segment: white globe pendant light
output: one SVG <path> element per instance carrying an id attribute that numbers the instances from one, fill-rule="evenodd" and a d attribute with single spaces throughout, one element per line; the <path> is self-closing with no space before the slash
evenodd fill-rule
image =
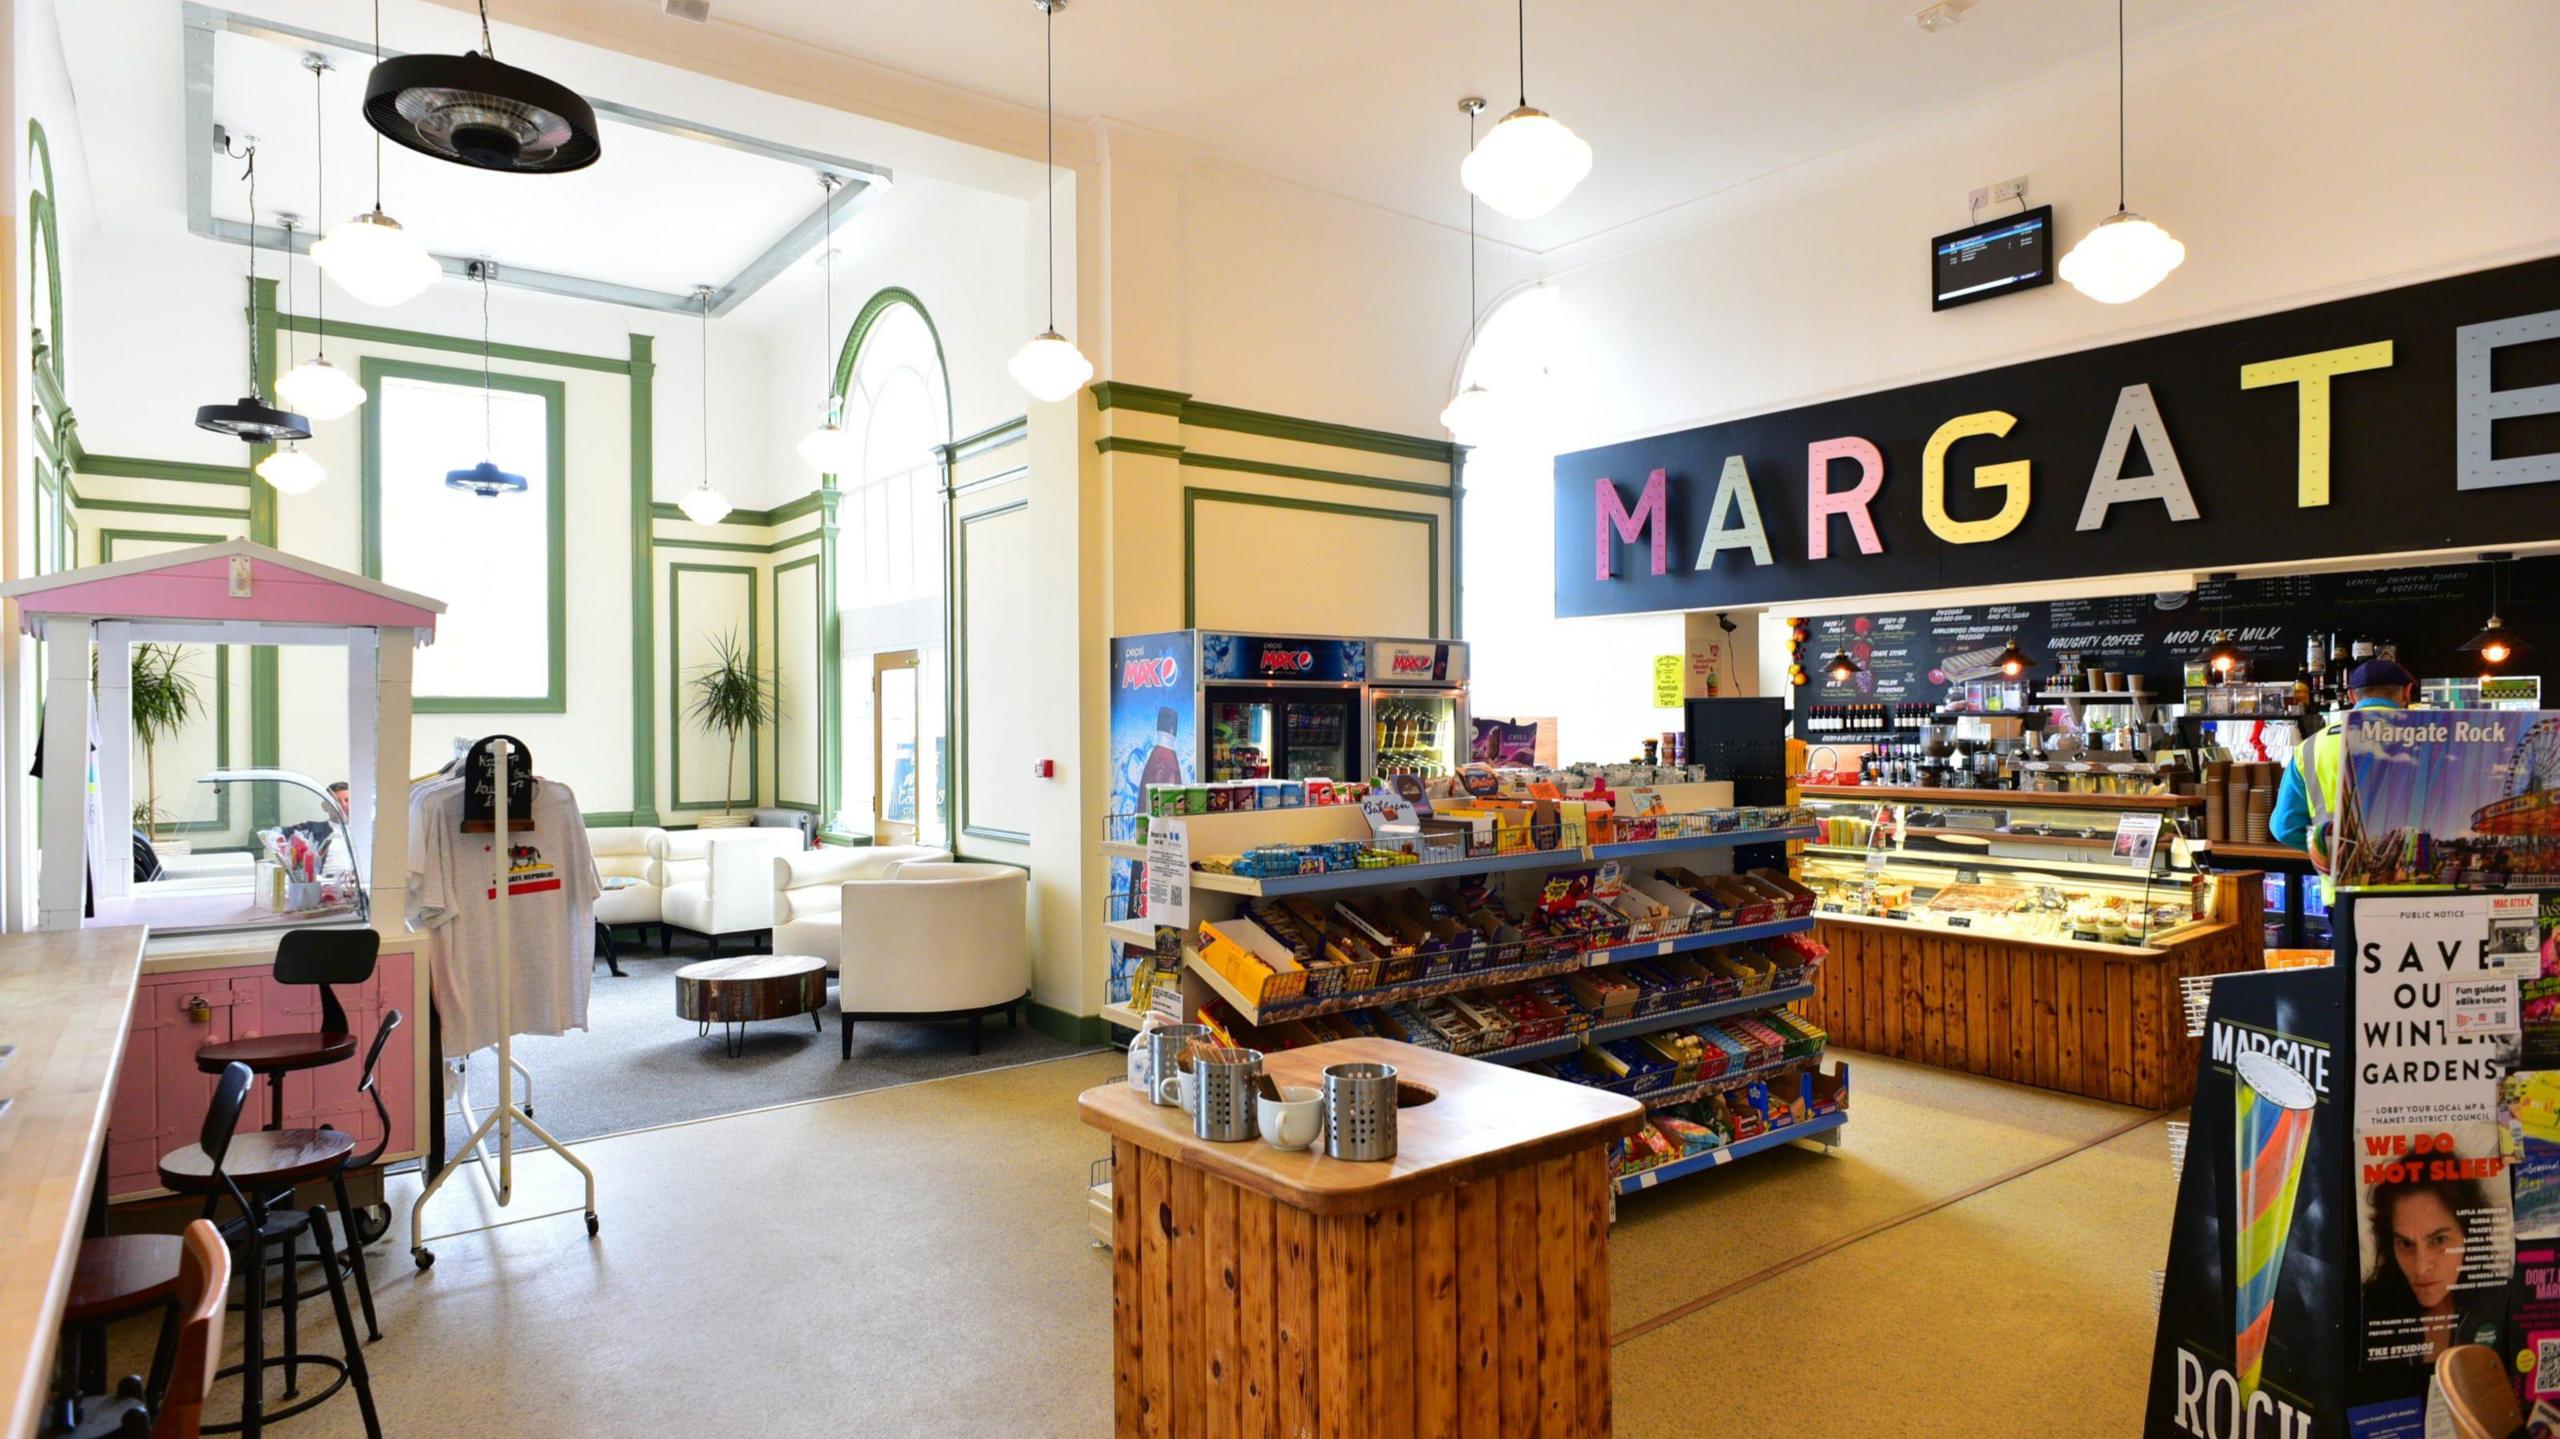
<path id="1" fill-rule="evenodd" d="M 825 378 L 825 395 L 821 424 L 802 437 L 795 449 L 804 462 L 823 475 L 856 473 L 860 457 L 856 444 L 842 425 L 842 404 L 835 380 L 836 355 L 832 321 L 832 274 L 835 255 L 832 244 L 833 191 L 841 181 L 830 173 L 822 172 L 818 178 L 822 189 L 823 237 L 819 261 L 826 285 L 822 329 L 822 373 Z"/>
<path id="2" fill-rule="evenodd" d="M 711 365 L 708 326 L 713 291 L 708 285 L 695 289 L 701 316 L 701 438 L 702 446 L 701 469 L 697 486 L 679 499 L 678 506 L 689 519 L 698 524 L 711 525 L 725 518 L 733 507 L 726 497 L 712 487 L 708 470 L 710 415 L 708 400 L 708 378 Z"/>
<path id="3" fill-rule="evenodd" d="M 302 449 L 299 442 L 290 442 L 274 450 L 256 465 L 256 472 L 281 495 L 294 496 L 308 493 L 327 478 L 327 469 Z"/>
<path id="4" fill-rule="evenodd" d="M 1054 225 L 1055 198 L 1054 153 L 1054 15 L 1068 0 L 1032 0 L 1044 15 L 1047 159 L 1047 243 L 1045 269 L 1048 293 L 1048 321 L 1045 329 L 1030 340 L 1008 361 L 1008 372 L 1033 399 L 1046 403 L 1063 400 L 1075 394 L 1094 374 L 1093 365 L 1055 326 Z"/>
<path id="5" fill-rule="evenodd" d="M 379 133 L 375 139 L 375 202 L 371 210 L 354 217 L 312 244 L 309 253 L 327 277 L 365 304 L 386 308 L 402 304 L 418 295 L 442 273 L 442 266 L 381 207 L 381 145 Z M 380 6 L 377 0 L 374 9 L 374 57 L 377 67 L 381 62 Z"/>
<path id="6" fill-rule="evenodd" d="M 362 386 L 324 357 L 316 357 L 300 364 L 277 381 L 277 393 L 288 407 L 312 420 L 324 422 L 342 418 L 362 404 L 366 396 Z"/>
<path id="7" fill-rule="evenodd" d="M 1520 0 L 1516 14 L 1519 31 L 1520 103 L 1471 149 L 1460 168 L 1463 187 L 1501 214 L 1520 220 L 1538 219 L 1561 203 L 1589 173 L 1593 158 L 1592 148 L 1559 120 L 1527 103 L 1525 95 L 1525 0 Z"/>
<path id="8" fill-rule="evenodd" d="M 362 404 L 366 396 L 362 385 L 329 362 L 325 353 L 325 284 L 315 284 L 315 355 L 279 377 L 275 390 L 285 403 L 314 421 L 326 422 L 342 418 Z M 327 60 L 316 53 L 305 56 L 303 64 L 315 77 L 315 214 L 325 213 L 325 153 L 320 140 L 326 126 L 322 76 L 331 68 Z M 293 218 L 284 219 L 287 235 L 286 260 L 289 293 L 295 263 L 292 252 Z M 293 312 L 289 298 L 287 312 Z"/>
<path id="9" fill-rule="evenodd" d="M 1440 414 L 1440 422 L 1457 443 L 1474 448 L 1488 443 L 1500 418 L 1499 407 L 1492 393 L 1472 380 L 1464 385 Z M 1468 206 L 1469 303 L 1468 307 L 1469 353 L 1471 357 L 1477 322 L 1477 280 L 1475 214 L 1476 196 L 1470 191 Z M 1475 119 L 1487 105 L 1481 97 L 1470 96 L 1459 101 L 1459 108 L 1467 118 L 1470 152 L 1474 144 Z"/>
<path id="10" fill-rule="evenodd" d="M 2083 238 L 2058 262 L 2058 276 L 2090 299 L 2109 304 L 2124 304 L 2149 292 L 2185 260 L 2185 246 L 2157 224 L 2125 207 L 2124 199 L 2125 153 L 2125 52 L 2123 0 L 2118 0 L 2119 100 L 2119 205 L 2117 211 Z"/>

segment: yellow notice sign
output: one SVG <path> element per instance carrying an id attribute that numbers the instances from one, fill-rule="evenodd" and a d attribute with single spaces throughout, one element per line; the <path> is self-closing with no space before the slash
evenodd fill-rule
<path id="1" fill-rule="evenodd" d="M 1679 708 L 1683 703 L 1683 657 L 1677 654 L 1656 656 L 1653 661 L 1654 706 L 1658 708 Z"/>

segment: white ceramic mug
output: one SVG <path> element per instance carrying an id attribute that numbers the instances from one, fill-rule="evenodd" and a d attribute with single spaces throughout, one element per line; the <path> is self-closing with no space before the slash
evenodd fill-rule
<path id="1" fill-rule="evenodd" d="M 1194 1109 L 1194 1090 L 1189 1069 L 1177 1069 L 1175 1072 L 1159 1077 L 1155 1087 L 1155 1101 L 1158 1105 L 1178 1107 L 1188 1114 Z"/>
<path id="2" fill-rule="evenodd" d="M 1323 1131 L 1323 1103 L 1321 1089 L 1309 1086 L 1282 1086 L 1280 1101 L 1256 1096 L 1257 1118 L 1261 1134 L 1274 1148 L 1286 1151 L 1305 1150 L 1314 1143 Z"/>

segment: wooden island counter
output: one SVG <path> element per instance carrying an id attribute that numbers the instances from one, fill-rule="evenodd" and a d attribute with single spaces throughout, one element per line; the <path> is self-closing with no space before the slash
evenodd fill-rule
<path id="1" fill-rule="evenodd" d="M 1830 950 L 1804 1009 L 1839 1046 L 2149 1108 L 2183 1105 L 2193 1088 L 2195 1041 L 2187 1035 L 2180 980 L 2260 968 L 2264 961 L 2264 894 L 2259 871 L 2220 872 L 2209 910 L 2197 920 L 2135 944 L 2052 936 L 2021 936 L 1871 914 L 1819 912 L 1815 935 Z M 1806 801 L 1962 808 L 2013 808 L 2021 815 L 2073 809 L 2181 813 L 2198 801 L 2168 794 L 2117 795 L 1805 785 Z M 1915 826 L 1908 831 L 1927 851 L 1893 850 L 1888 869 L 1906 863 L 1962 870 L 1969 850 L 2051 855 L 2060 866 L 2073 851 L 2107 853 L 2108 839 L 2068 839 L 2052 834 Z M 1809 858 L 1834 847 L 1818 841 L 1807 847 Z"/>
<path id="2" fill-rule="evenodd" d="M 1081 1117 L 1113 1138 L 1115 1433 L 1125 1436 L 1433 1436 L 1492 1434 L 1586 1438 L 1610 1433 L 1607 1144 L 1636 1130 L 1645 1111 L 1636 1100 L 1391 1041 L 1361 1038 L 1269 1054 L 1264 1066 L 1278 1084 L 1318 1086 L 1329 1064 L 1382 1061 L 1430 1098 L 1399 1110 L 1399 1154 L 1367 1164 L 1276 1150 L 1261 1140 L 1219 1144 L 1194 1138 L 1188 1116 L 1115 1082 L 1080 1095 Z"/>

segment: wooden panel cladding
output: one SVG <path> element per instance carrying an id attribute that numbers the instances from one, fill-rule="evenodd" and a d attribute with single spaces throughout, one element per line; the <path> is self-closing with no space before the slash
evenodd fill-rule
<path id="1" fill-rule="evenodd" d="M 1588 1439 L 1609 1434 L 1607 1184 L 1604 1149 L 1597 1144 L 1365 1212 L 1315 1215 L 1118 1138 L 1113 1142 L 1115 1434 L 1157 1439 L 1441 1439 L 1496 1434 L 1531 1439 Z"/>
<path id="2" fill-rule="evenodd" d="M 2146 954 L 2106 955 L 2097 945 L 2053 946 L 1911 926 L 1823 922 L 1815 935 L 1830 951 L 1817 976 L 1815 996 L 1801 1006 L 1841 1046 L 2147 1108 L 2182 1106 L 2191 1097 L 2197 1042 L 2187 1038 L 2179 979 L 2258 968 L 2263 963 L 2261 897 L 2252 874 L 2245 885 L 2226 881 L 2233 917 Z"/>

